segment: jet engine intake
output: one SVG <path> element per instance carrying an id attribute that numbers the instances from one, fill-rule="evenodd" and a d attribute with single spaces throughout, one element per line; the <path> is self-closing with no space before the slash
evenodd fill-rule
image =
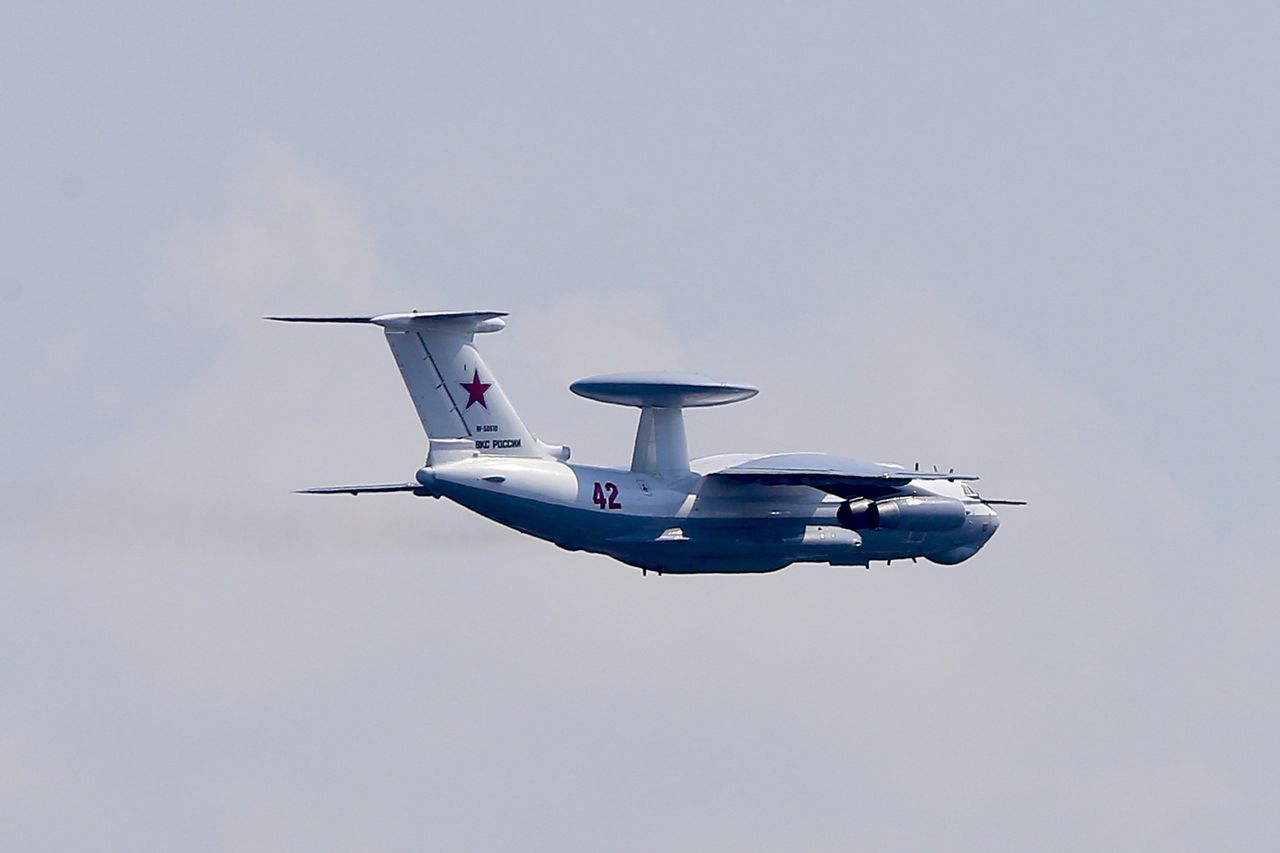
<path id="1" fill-rule="evenodd" d="M 963 525 L 967 516 L 963 502 L 950 498 L 938 496 L 909 496 L 873 501 L 863 498 L 846 501 L 837 509 L 837 520 L 844 527 L 854 530 L 907 530 L 927 532 L 939 532 L 953 530 Z"/>

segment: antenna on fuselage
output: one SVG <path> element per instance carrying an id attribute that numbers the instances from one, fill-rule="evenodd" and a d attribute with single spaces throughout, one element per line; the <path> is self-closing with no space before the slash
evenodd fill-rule
<path id="1" fill-rule="evenodd" d="M 569 389 L 582 397 L 607 403 L 637 407 L 641 410 L 633 451 L 631 470 L 662 476 L 679 476 L 690 473 L 688 448 L 683 416 L 683 408 L 721 405 L 747 399 L 756 395 L 759 389 L 743 384 L 725 382 L 696 374 L 660 372 L 610 374 L 586 378 L 573 383 Z"/>

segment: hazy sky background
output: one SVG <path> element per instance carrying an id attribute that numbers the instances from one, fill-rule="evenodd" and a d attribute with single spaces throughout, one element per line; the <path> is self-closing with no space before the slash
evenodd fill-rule
<path id="1" fill-rule="evenodd" d="M 601 4 L 340 6 L 311 4 L 51 4 L 8 2 L 0 29 L 0 305 L 3 492 L 0 499 L 0 846 L 13 850 L 1275 850 L 1280 844 L 1275 527 L 1280 220 L 1280 14 L 1274 4 Z M 757 399 L 689 417 L 694 452 L 806 449 L 978 471 L 989 496 L 1029 499 L 978 557 L 961 566 L 796 567 L 763 577 L 659 578 L 517 535 L 449 504 L 400 496 L 320 499 L 290 495 L 292 487 L 410 478 L 426 445 L 382 337 L 369 329 L 272 326 L 260 314 L 413 310 L 508 309 L 511 326 L 481 344 L 529 427 L 586 461 L 626 463 L 636 416 L 569 395 L 572 379 L 615 369 L 686 368 L 756 383 Z"/>

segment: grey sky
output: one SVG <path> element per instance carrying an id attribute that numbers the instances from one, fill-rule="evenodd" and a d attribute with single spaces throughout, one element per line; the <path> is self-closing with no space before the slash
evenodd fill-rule
<path id="1" fill-rule="evenodd" d="M 304 4 L 59 6 L 18 1 L 0 26 L 0 308 L 4 493 L 0 498 L 0 845 L 8 849 L 522 849 L 1273 850 L 1280 841 L 1276 666 L 1278 580 L 1267 526 L 1280 506 L 1265 478 L 1275 466 L 1280 117 L 1274 108 L 1280 15 L 1272 4 L 985 4 L 976 6 L 477 4 L 352 9 Z M 961 567 L 796 568 L 761 578 L 651 578 L 601 558 L 567 554 L 441 503 L 403 498 L 308 499 L 291 487 L 405 478 L 426 446 L 384 343 L 368 329 L 272 327 L 261 313 L 508 309 L 510 328 L 484 340 L 486 355 L 531 429 L 589 461 L 625 462 L 635 415 L 570 396 L 569 381 L 606 370 L 682 367 L 758 383 L 758 399 L 689 418 L 693 451 L 809 449 L 977 470 L 989 495 L 1030 498 L 979 556 Z"/>

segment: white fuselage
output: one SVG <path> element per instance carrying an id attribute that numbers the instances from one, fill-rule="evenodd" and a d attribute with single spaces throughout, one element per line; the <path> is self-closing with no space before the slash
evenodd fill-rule
<path id="1" fill-rule="evenodd" d="M 672 573 L 769 572 L 798 561 L 850 565 L 921 556 L 948 565 L 970 558 L 996 532 L 998 516 L 963 482 L 976 476 L 905 471 L 901 466 L 863 463 L 822 453 L 730 454 L 690 460 L 682 410 L 740 402 L 757 396 L 756 387 L 690 373 L 640 371 L 587 377 L 570 384 L 570 391 L 588 399 L 640 410 L 629 469 L 569 464 L 569 448 L 541 443 L 524 424 L 476 346 L 475 335 L 502 330 L 505 311 L 412 312 L 369 315 L 272 317 L 283 322 L 380 326 L 430 444 L 425 465 L 412 483 L 307 489 L 320 494 L 404 492 L 448 498 L 502 524 L 569 549 L 602 553 L 643 568 Z"/>
<path id="2" fill-rule="evenodd" d="M 912 481 L 903 494 L 944 496 L 964 502 L 966 518 L 962 526 L 941 533 L 904 530 L 849 530 L 839 524 L 836 515 L 843 499 L 806 486 L 746 486 L 706 476 L 751 456 L 727 455 L 694 460 L 691 472 L 674 476 L 532 458 L 475 456 L 421 469 L 419 479 L 428 493 L 450 499 L 497 522 L 569 549 L 606 554 L 639 567 L 675 573 L 772 571 L 797 561 L 866 566 L 870 561 L 926 557 L 942 563 L 957 563 L 975 553 L 995 532 L 999 519 L 991 508 L 966 494 L 959 484 L 945 481 Z"/>

